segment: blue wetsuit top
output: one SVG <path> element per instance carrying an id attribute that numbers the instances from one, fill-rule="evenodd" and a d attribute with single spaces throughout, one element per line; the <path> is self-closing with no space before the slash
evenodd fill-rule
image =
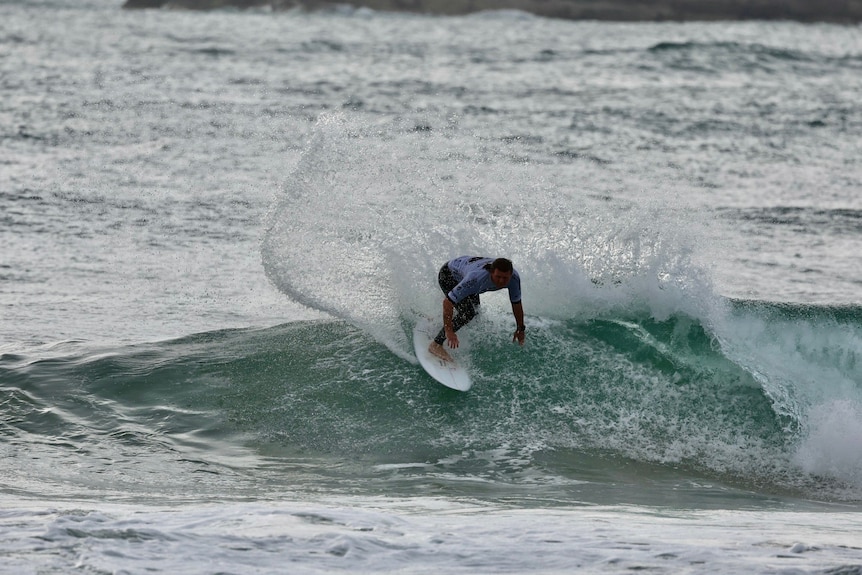
<path id="1" fill-rule="evenodd" d="M 491 279 L 489 269 L 485 269 L 486 264 L 488 266 L 493 262 L 493 258 L 480 258 L 468 256 L 461 256 L 448 262 L 447 265 L 453 276 L 459 283 L 447 294 L 447 298 L 455 304 L 459 303 L 469 296 L 483 293 L 487 291 L 496 291 L 503 288 L 498 288 Z M 512 276 L 507 286 L 511 303 L 515 304 L 521 301 L 521 289 L 519 273 L 513 269 Z"/>

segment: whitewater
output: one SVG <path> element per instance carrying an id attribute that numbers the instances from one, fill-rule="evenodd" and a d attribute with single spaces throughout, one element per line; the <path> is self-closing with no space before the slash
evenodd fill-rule
<path id="1" fill-rule="evenodd" d="M 564 573 L 862 573 L 862 298 L 861 109 L 862 36 L 858 27 L 789 23 L 612 23 L 555 21 L 510 11 L 438 18 L 340 8 L 327 12 L 122 10 L 115 0 L 0 3 L 0 572 L 7 573 Z M 528 344 L 511 344 L 512 318 L 505 295 L 485 294 L 480 316 L 463 331 L 463 353 L 474 384 L 467 394 L 448 390 L 427 377 L 414 358 L 410 333 L 418 318 L 441 313 L 436 274 L 442 262 L 463 254 L 511 257 L 522 276 Z"/>

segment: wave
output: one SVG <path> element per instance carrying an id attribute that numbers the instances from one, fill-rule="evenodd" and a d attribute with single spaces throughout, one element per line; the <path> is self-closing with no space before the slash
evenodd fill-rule
<path id="1" fill-rule="evenodd" d="M 734 71 L 743 71 L 749 73 L 772 73 L 791 70 L 795 73 L 817 76 L 821 74 L 824 68 L 858 67 L 860 63 L 859 55 L 854 53 L 836 54 L 829 54 L 811 50 L 780 48 L 758 43 L 742 42 L 666 42 L 657 43 L 647 49 L 647 54 L 673 69 L 687 70 L 715 74 L 724 74 Z"/>
<path id="2" fill-rule="evenodd" d="M 401 428 L 383 429 L 356 449 L 372 448 L 390 435 L 421 445 L 430 438 L 453 445 L 510 441 L 556 449 L 606 450 L 642 461 L 690 465 L 717 473 L 790 485 L 814 483 L 823 477 L 854 490 L 862 485 L 862 466 L 854 427 L 862 414 L 858 352 L 862 338 L 857 308 L 818 308 L 726 300 L 712 286 L 709 270 L 696 263 L 701 222 L 697 213 L 674 206 L 675 188 L 664 183 L 625 203 L 552 183 L 544 166 L 509 162 L 505 147 L 443 130 L 414 131 L 414 121 L 374 126 L 352 124 L 337 116 L 322 116 L 302 159 L 273 204 L 261 249 L 265 272 L 280 290 L 301 303 L 335 316 L 403 360 L 414 362 L 409 329 L 420 315 L 438 315 L 440 297 L 434 280 L 438 266 L 449 257 L 470 253 L 509 256 L 522 274 L 531 344 L 528 351 L 518 354 L 503 346 L 511 321 L 503 298 L 487 297 L 482 304 L 492 325 L 476 330 L 476 352 L 470 354 L 479 391 L 441 413 L 434 401 L 423 406 L 442 426 L 412 434 Z M 412 388 L 417 380 L 414 364 L 387 366 Z M 348 426 L 351 443 L 367 436 L 352 430 L 374 416 L 372 411 Z M 822 416 L 832 408 L 845 415 L 838 421 Z M 409 426 L 402 418 L 388 412 L 384 418 Z M 311 435 L 340 443 L 319 429 Z"/>
<path id="3" fill-rule="evenodd" d="M 776 48 L 761 44 L 753 43 L 727 42 L 696 42 L 692 41 L 680 42 L 673 42 L 665 41 L 656 44 L 649 48 L 649 52 L 694 52 L 703 50 L 712 51 L 721 51 L 729 53 L 742 54 L 750 56 L 754 55 L 781 60 L 807 60 L 811 58 L 803 52 L 797 50 Z"/>
<path id="4" fill-rule="evenodd" d="M 724 214 L 734 219 L 773 226 L 788 227 L 799 233 L 808 234 L 821 234 L 826 231 L 838 234 L 847 234 L 856 235 L 862 232 L 862 211 L 854 209 L 840 208 L 814 208 L 803 206 L 772 206 L 767 207 L 723 209 Z"/>
<path id="5" fill-rule="evenodd" d="M 631 460 L 711 475 L 751 489 L 793 489 L 814 497 L 849 499 L 862 498 L 860 350 L 862 309 L 767 305 L 736 301 L 720 336 L 692 318 L 677 314 L 660 321 L 643 314 L 568 321 L 532 318 L 529 344 L 523 349 L 510 345 L 507 317 L 488 311 L 467 329 L 467 360 L 475 385 L 466 395 L 438 386 L 417 366 L 398 358 L 366 333 L 340 320 L 291 323 L 266 329 L 219 331 L 151 345 L 46 359 L 7 354 L 0 359 L 0 377 L 4 383 L 3 432 L 9 444 L 48 445 L 77 456 L 99 444 L 99 452 L 133 452 L 167 460 L 223 462 L 232 467 L 260 466 L 260 458 L 361 458 L 383 465 L 393 462 L 432 461 L 446 454 L 508 450 L 535 467 L 540 453 L 579 453 Z"/>
<path id="6" fill-rule="evenodd" d="M 838 478 L 856 486 L 862 476 L 862 437 L 859 433 L 862 419 L 862 310 L 857 306 L 811 306 L 741 302 L 719 327 L 722 353 L 753 376 L 771 402 L 775 413 L 788 419 L 784 429 L 790 441 L 793 463 L 813 475 Z"/>

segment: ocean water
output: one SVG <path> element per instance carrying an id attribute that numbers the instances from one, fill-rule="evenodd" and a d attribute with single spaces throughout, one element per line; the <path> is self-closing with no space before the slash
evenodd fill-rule
<path id="1" fill-rule="evenodd" d="M 862 573 L 862 107 L 862 34 L 859 27 L 789 23 L 611 23 L 554 21 L 506 11 L 448 18 L 341 9 L 322 13 L 122 11 L 117 0 L 0 3 L 0 573 L 625 573 Z M 480 317 L 464 330 L 461 356 L 475 383 L 468 393 L 453 392 L 433 382 L 414 361 L 409 333 L 418 316 L 440 313 L 436 269 L 461 254 L 509 256 L 522 274 L 528 335 L 524 348 L 511 344 L 512 318 L 504 295 L 487 294 Z"/>

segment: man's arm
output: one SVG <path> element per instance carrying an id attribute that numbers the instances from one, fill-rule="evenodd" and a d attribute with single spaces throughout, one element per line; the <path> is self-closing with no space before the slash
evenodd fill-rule
<path id="1" fill-rule="evenodd" d="M 512 303 L 512 309 L 516 322 L 517 330 L 513 337 L 513 342 L 517 341 L 520 345 L 524 345 L 525 337 L 525 332 L 523 307 L 520 301 L 516 303 Z"/>
<path id="2" fill-rule="evenodd" d="M 447 340 L 450 348 L 459 348 L 459 341 L 454 329 L 453 319 L 454 315 L 454 304 L 446 297 L 443 301 L 443 325 Z"/>

